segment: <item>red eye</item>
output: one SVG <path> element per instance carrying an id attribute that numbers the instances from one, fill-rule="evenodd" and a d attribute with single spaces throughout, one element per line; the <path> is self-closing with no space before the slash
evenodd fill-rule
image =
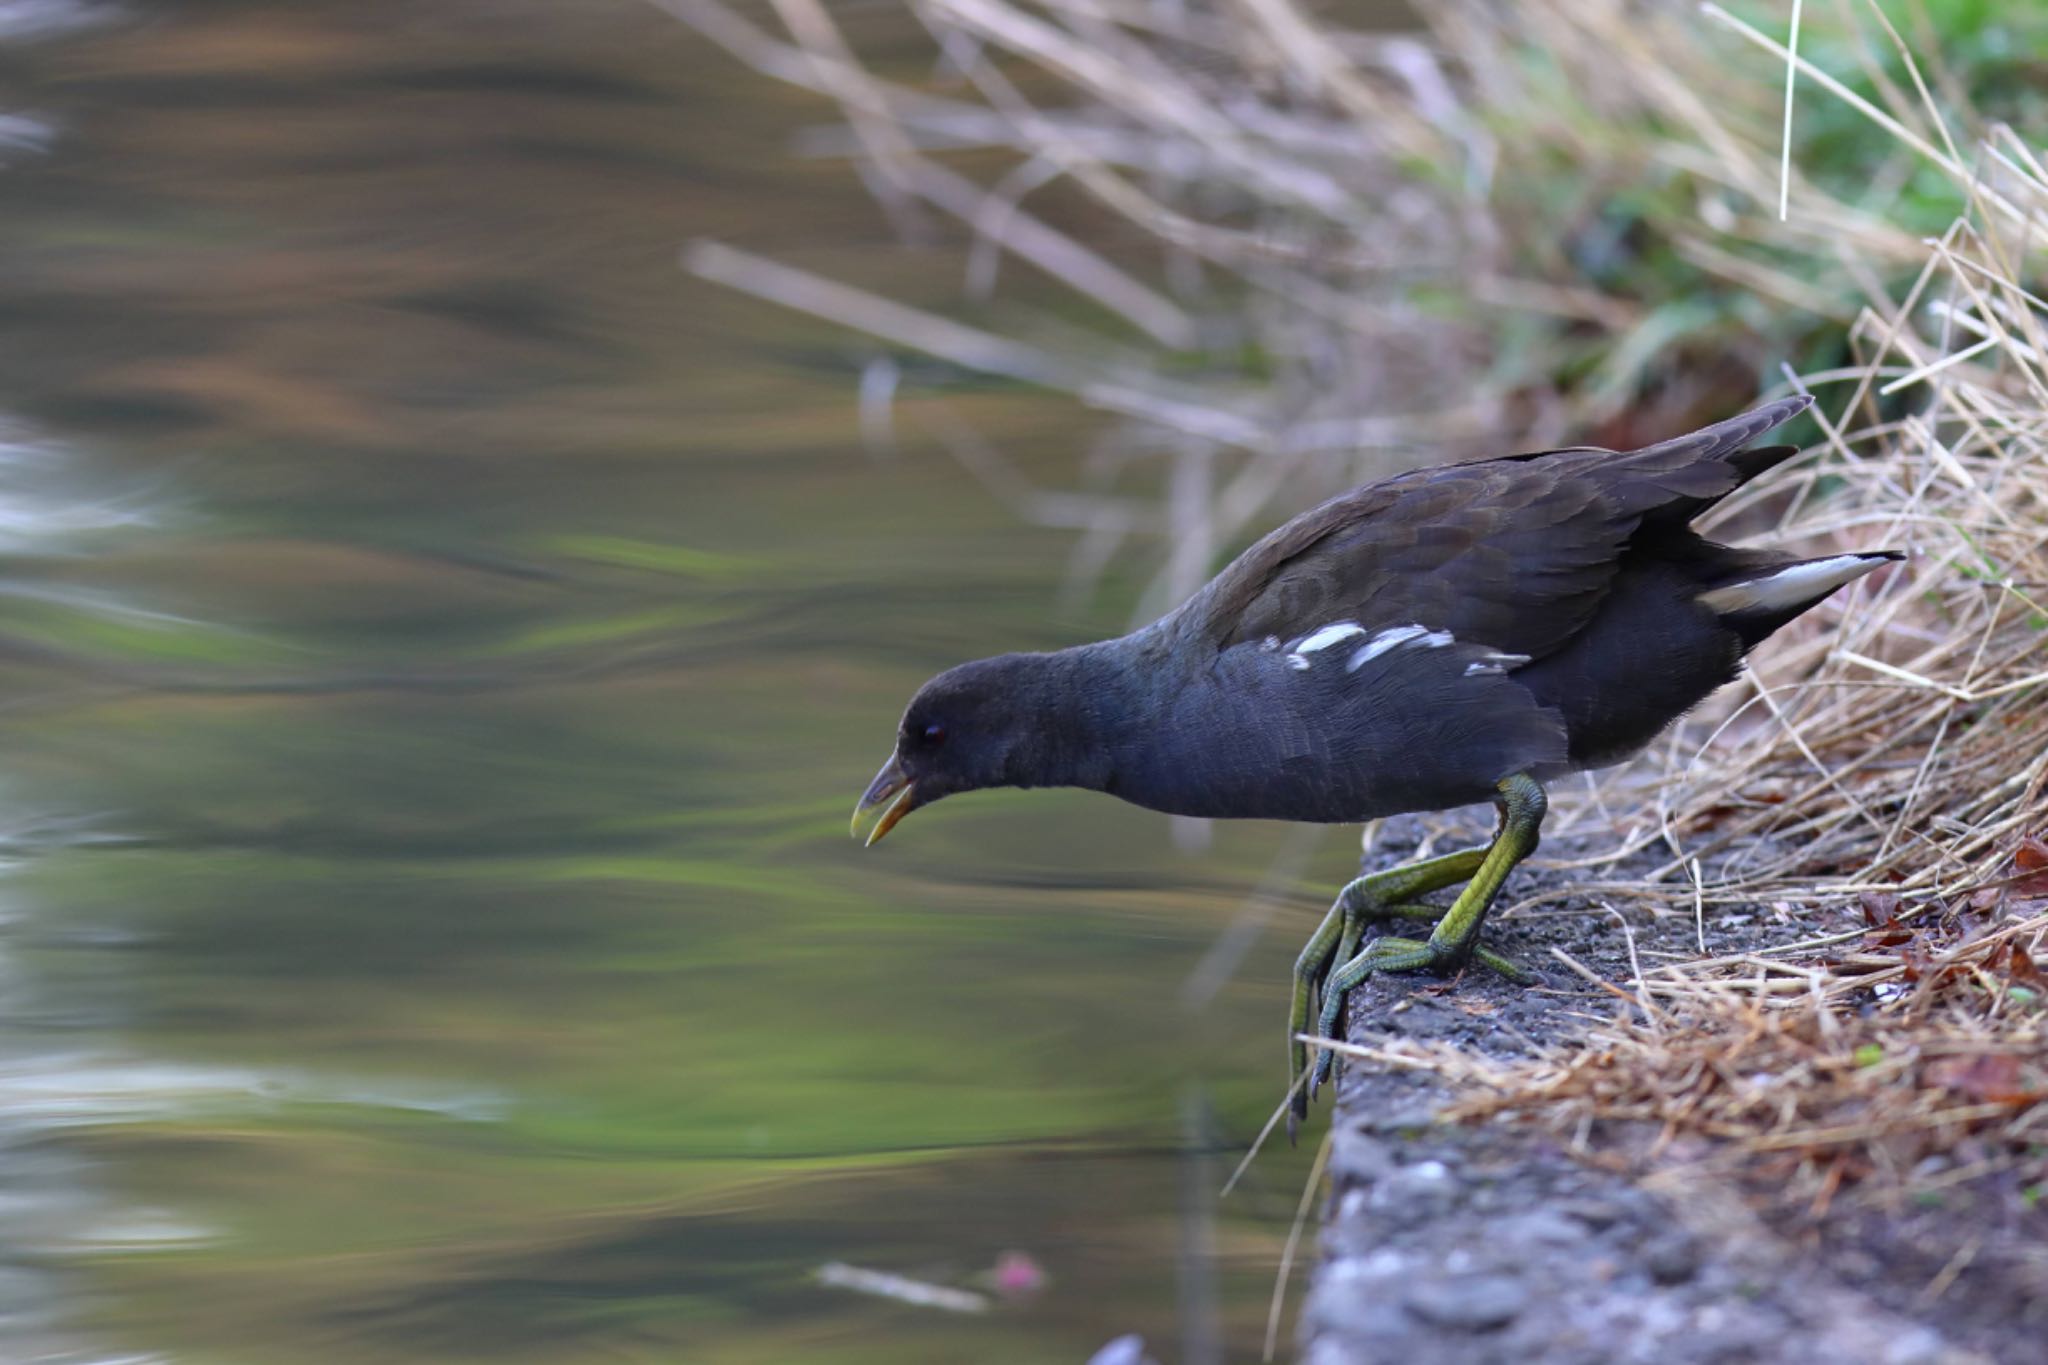
<path id="1" fill-rule="evenodd" d="M 944 743 L 947 733 L 944 725 L 934 724 L 926 727 L 922 734 L 923 741 L 929 746 L 936 747 Z"/>

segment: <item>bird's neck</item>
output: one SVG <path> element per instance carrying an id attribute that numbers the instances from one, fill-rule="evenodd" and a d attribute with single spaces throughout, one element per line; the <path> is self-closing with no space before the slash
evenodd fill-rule
<path id="1" fill-rule="evenodd" d="M 1127 745 L 1132 719 L 1144 710 L 1138 692 L 1143 670 L 1137 666 L 1142 643 L 1137 637 L 1125 637 L 1028 657 L 1032 666 L 1019 672 L 1019 702 L 1040 721 L 1033 729 L 1037 749 L 1033 785 L 1070 786 L 1099 790 L 1114 789 L 1120 748 Z"/>

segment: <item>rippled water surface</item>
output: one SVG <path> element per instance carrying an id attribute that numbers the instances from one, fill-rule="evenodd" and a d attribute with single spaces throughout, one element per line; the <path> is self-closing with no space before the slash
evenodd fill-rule
<path id="1" fill-rule="evenodd" d="M 746 74 L 653 8 L 625 3 L 134 3 L 116 10 L 0 4 L 0 558 L 0 1355 L 83 1361 L 1075 1361 L 1129 1330 L 1169 1361 L 1252 1355 L 1306 1160 L 1280 1150 L 1220 1207 L 1213 1192 L 1277 1096 L 1285 967 L 1315 908 L 1290 892 L 1232 972 L 1199 971 L 1277 856 L 1300 855 L 1306 886 L 1337 879 L 1349 846 L 1247 825 L 1180 853 L 1159 818 L 1083 794 L 992 794 L 921 814 L 871 853 L 846 839 L 846 816 L 916 682 L 951 661 L 1120 629 L 1135 597 L 1139 559 L 1078 606 L 1060 594 L 1072 537 L 1029 527 L 907 422 L 894 451 L 859 439 L 861 341 L 690 280 L 676 250 L 702 234 L 936 302 L 958 288 L 957 257 L 904 252 L 844 165 L 790 156 L 791 134 L 824 111 Z M 1047 483 L 1068 478 L 1093 419 L 1024 389 L 954 382 L 950 410 Z M 984 1293 L 1001 1256 L 1022 1252 L 1045 1286 L 965 1315 L 818 1283 L 830 1261 Z"/>

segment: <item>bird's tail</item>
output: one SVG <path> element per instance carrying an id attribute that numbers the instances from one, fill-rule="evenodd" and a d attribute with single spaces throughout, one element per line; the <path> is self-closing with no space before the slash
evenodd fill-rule
<path id="1" fill-rule="evenodd" d="M 1748 570 L 1739 577 L 1699 594 L 1696 600 L 1711 609 L 1751 645 L 1824 599 L 1837 589 L 1887 563 L 1905 560 L 1903 551 L 1885 550 L 1847 553 Z"/>

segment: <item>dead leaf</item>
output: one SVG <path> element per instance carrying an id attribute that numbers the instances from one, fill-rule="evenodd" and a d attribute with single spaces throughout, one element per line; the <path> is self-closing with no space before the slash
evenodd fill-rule
<path id="1" fill-rule="evenodd" d="M 2039 1098 L 2039 1093 L 2022 1086 L 2020 1058 L 2009 1053 L 1983 1053 L 1970 1056 L 1945 1058 L 1930 1064 L 1927 1076 L 1932 1082 L 1957 1093 L 1982 1102 L 2014 1105 L 2030 1103 Z"/>
<path id="2" fill-rule="evenodd" d="M 1859 898 L 1859 903 L 1869 931 L 1866 935 L 1866 947 L 1891 947 L 1908 943 L 1912 937 L 1912 931 L 1898 922 L 1897 913 L 1900 906 L 1900 897 L 1891 893 L 1864 892 Z"/>

